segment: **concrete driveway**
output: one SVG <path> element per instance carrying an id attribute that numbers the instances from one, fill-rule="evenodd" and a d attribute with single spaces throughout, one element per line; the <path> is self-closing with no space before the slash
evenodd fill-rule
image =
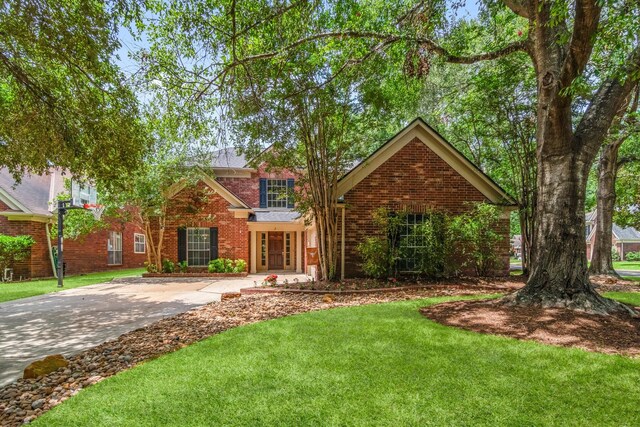
<path id="1" fill-rule="evenodd" d="M 253 286 L 254 280 L 262 280 L 263 276 L 232 279 L 204 279 L 199 278 L 161 279 L 126 278 L 56 293 L 0 303 L 0 387 L 22 376 L 23 369 L 30 363 L 47 355 L 60 353 L 69 356 L 119 336 L 124 333 L 147 325 L 164 317 L 171 316 L 214 301 L 219 301 L 223 292 L 236 292 L 241 288 Z"/>

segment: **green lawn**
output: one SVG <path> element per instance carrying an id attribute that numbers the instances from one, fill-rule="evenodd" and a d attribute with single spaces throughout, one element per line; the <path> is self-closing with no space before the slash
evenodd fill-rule
<path id="1" fill-rule="evenodd" d="M 84 275 L 65 277 L 63 288 L 57 288 L 57 279 L 38 280 L 23 282 L 18 282 L 0 283 L 0 302 L 8 301 L 23 298 L 55 292 L 62 290 L 95 284 L 109 281 L 115 278 L 141 275 L 145 269 L 137 268 L 139 269 L 112 270 L 107 272 L 91 273 Z"/>
<path id="2" fill-rule="evenodd" d="M 621 270 L 640 271 L 640 262 L 624 261 L 620 261 L 616 262 L 613 262 L 614 269 L 619 270 Z"/>
<path id="3" fill-rule="evenodd" d="M 214 425 L 237 426 L 262 425 L 285 426 L 333 425 L 365 426 L 480 425 L 640 425 L 640 360 L 478 334 L 439 325 L 421 316 L 417 309 L 424 305 L 448 300 L 442 297 L 433 299 L 345 308 L 309 313 L 236 328 L 119 374 L 85 390 L 35 421 L 36 426 L 205 426 Z"/>

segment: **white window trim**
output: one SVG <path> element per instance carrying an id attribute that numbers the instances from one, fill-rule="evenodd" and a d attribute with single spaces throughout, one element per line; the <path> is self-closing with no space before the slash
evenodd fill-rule
<path id="1" fill-rule="evenodd" d="M 138 233 L 134 233 L 134 253 L 139 254 L 145 254 L 146 252 L 146 237 L 144 234 Z M 143 246 L 143 251 L 138 251 L 136 248 L 138 244 L 139 243 L 135 241 L 138 237 L 142 237 L 142 242 L 140 242 Z"/>
<path id="2" fill-rule="evenodd" d="M 189 247 L 189 230 L 206 230 L 205 233 L 210 236 L 208 233 L 210 233 L 210 229 L 206 227 L 187 227 L 186 246 L 187 244 L 186 253 L 186 257 L 187 265 L 191 267 L 207 267 L 209 261 L 203 265 L 199 264 L 195 265 L 190 262 L 189 255 L 190 250 Z M 205 252 L 209 253 L 209 259 L 211 255 L 210 250 L 210 241 L 206 250 L 199 250 L 196 252 Z"/>

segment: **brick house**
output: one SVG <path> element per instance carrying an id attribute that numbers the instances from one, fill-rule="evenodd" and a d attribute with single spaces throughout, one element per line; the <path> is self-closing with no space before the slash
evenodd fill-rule
<path id="1" fill-rule="evenodd" d="M 31 235 L 35 241 L 28 258 L 14 266 L 13 279 L 48 277 L 54 276 L 54 255 L 56 243 L 50 237 L 50 225 L 56 223 L 57 217 L 53 211 L 55 207 L 54 201 L 60 193 L 66 192 L 62 172 L 58 169 L 52 169 L 48 175 L 24 175 L 20 184 L 16 184 L 11 174 L 5 169 L 0 169 L 0 233 L 13 236 L 20 235 Z M 65 274 L 77 274 L 114 269 L 141 267 L 146 259 L 146 244 L 143 234 L 132 224 L 114 223 L 108 228 L 74 240 L 67 238 L 64 243 Z M 93 191 L 90 187 L 86 187 L 87 194 Z"/>
<path id="2" fill-rule="evenodd" d="M 191 267 L 204 267 L 210 259 L 221 257 L 247 260 L 250 273 L 273 271 L 293 271 L 315 275 L 315 268 L 307 257 L 316 247 L 316 234 L 313 224 L 306 223 L 295 210 L 291 199 L 283 195 L 295 188 L 296 174 L 291 172 L 268 172 L 264 165 L 254 168 L 231 148 L 218 151 L 210 170 L 203 172 L 203 177 L 196 189 L 178 185 L 171 193 L 170 218 L 165 228 L 165 257 L 177 261 L 187 261 Z M 340 273 L 342 277 L 353 277 L 361 275 L 356 245 L 375 230 L 371 220 L 373 210 L 383 205 L 393 210 L 408 210 L 414 225 L 427 210 L 437 210 L 457 215 L 470 208 L 466 202 L 487 202 L 502 206 L 504 210 L 498 232 L 504 237 L 499 246 L 500 266 L 494 274 L 509 275 L 509 211 L 513 209 L 513 201 L 505 192 L 421 119 L 416 119 L 367 158 L 342 177 L 338 185 L 340 199 L 339 232 Z M 188 212 L 194 190 L 209 190 L 209 195 L 196 214 Z"/>
<path id="3" fill-rule="evenodd" d="M 626 255 L 630 252 L 640 252 L 640 231 L 632 227 L 621 227 L 614 223 L 612 226 L 612 246 L 620 256 L 620 260 L 626 260 Z M 597 209 L 585 215 L 587 254 L 587 259 L 591 260 L 592 255 L 595 242 L 596 222 Z"/>

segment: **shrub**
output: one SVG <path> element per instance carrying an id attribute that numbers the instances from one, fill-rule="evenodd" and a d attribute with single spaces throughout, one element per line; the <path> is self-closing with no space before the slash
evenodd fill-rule
<path id="1" fill-rule="evenodd" d="M 208 271 L 211 273 L 220 273 L 224 272 L 225 264 L 225 263 L 223 258 L 216 258 L 218 259 L 211 260 L 208 265 Z"/>
<path id="2" fill-rule="evenodd" d="M 375 278 L 383 278 L 388 276 L 389 266 L 389 243 L 387 239 L 378 237 L 367 237 L 364 241 L 358 244 L 356 248 L 362 259 L 361 267 L 365 275 Z"/>
<path id="3" fill-rule="evenodd" d="M 187 273 L 188 269 L 188 263 L 185 259 L 184 261 L 182 261 L 177 264 L 179 269 L 181 273 Z"/>
<path id="4" fill-rule="evenodd" d="M 168 259 L 164 259 L 162 263 L 162 272 L 165 273 L 173 273 L 175 270 L 175 263 L 172 261 Z"/>
<path id="5" fill-rule="evenodd" d="M 242 273 L 246 271 L 247 265 L 246 261 L 242 259 L 238 259 L 234 261 L 234 265 L 233 272 L 236 273 Z"/>
<path id="6" fill-rule="evenodd" d="M 452 240 L 457 242 L 456 250 L 462 255 L 462 265 L 472 264 L 479 276 L 487 276 L 496 265 L 498 258 L 496 248 L 502 237 L 495 229 L 500 219 L 500 210 L 497 206 L 484 203 L 476 203 L 470 211 L 464 214 L 454 217 L 449 228 Z"/>
<path id="7" fill-rule="evenodd" d="M 621 260 L 620 255 L 615 247 L 612 247 L 611 249 L 611 253 L 612 261 L 616 262 Z"/>
<path id="8" fill-rule="evenodd" d="M 629 252 L 625 254 L 625 260 L 628 261 L 640 261 L 640 251 L 636 252 Z"/>
<path id="9" fill-rule="evenodd" d="M 147 261 L 145 261 L 144 264 L 145 267 L 147 272 L 150 273 L 157 273 L 157 267 L 155 263 L 150 263 Z"/>
<path id="10" fill-rule="evenodd" d="M 15 262 L 24 260 L 29 256 L 31 248 L 36 241 L 29 235 L 11 236 L 0 234 L 0 269 L 1 267 L 0 275 L 4 270 L 6 268 L 12 268 Z"/>
<path id="11" fill-rule="evenodd" d="M 449 232 L 449 220 L 446 215 L 439 213 L 430 213 L 426 215 L 423 223 L 415 227 L 412 233 L 406 238 L 411 240 L 408 245 L 401 241 L 402 257 L 410 257 L 414 260 L 416 273 L 429 277 L 436 278 L 445 277 L 457 272 L 452 251 L 453 244 L 452 239 L 452 233 Z"/>

